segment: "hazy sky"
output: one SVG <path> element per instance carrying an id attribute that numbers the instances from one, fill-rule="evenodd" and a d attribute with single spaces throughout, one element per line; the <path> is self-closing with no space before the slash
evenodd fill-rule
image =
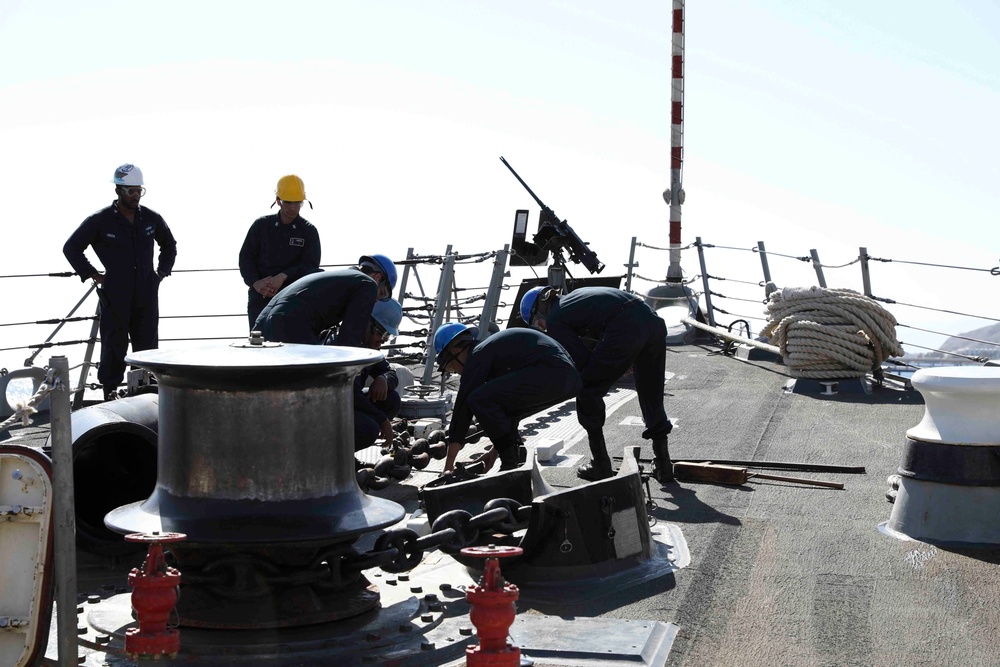
<path id="1" fill-rule="evenodd" d="M 135 162 L 146 175 L 146 205 L 164 215 L 179 241 L 178 269 L 232 267 L 249 223 L 268 212 L 277 178 L 290 171 L 302 176 L 315 209 L 304 212 L 321 229 L 325 263 L 352 262 L 363 252 L 440 254 L 448 244 L 466 253 L 497 249 L 509 241 L 514 209 L 537 207 L 497 159 L 503 154 L 539 195 L 587 241 L 612 272 L 621 272 L 632 235 L 653 246 L 668 245 L 668 210 L 660 194 L 669 183 L 671 2 L 544 1 L 188 2 L 133 3 L 1 0 L 0 5 L 0 179 L 6 196 L 1 274 L 65 271 L 61 245 L 83 218 L 113 200 L 112 171 L 120 162 Z M 686 14 L 685 150 L 683 240 L 747 249 L 764 240 L 770 252 L 804 257 L 814 247 L 827 265 L 847 264 L 863 245 L 875 257 L 989 269 L 1000 264 L 997 225 L 1000 140 L 1000 10 L 993 2 L 834 1 L 688 2 Z M 898 301 L 997 317 L 995 275 L 880 262 L 872 267 L 873 292 Z M 236 274 L 178 274 L 163 285 L 162 314 L 243 312 L 246 291 Z M 8 280 L 5 322 L 64 315 L 86 289 L 77 279 Z M 708 273 L 733 280 L 761 280 L 759 256 L 745 251 L 708 249 Z M 991 323 L 896 306 L 900 322 L 954 333 Z M 713 290 L 749 301 L 715 301 L 730 312 L 760 316 L 762 289 L 732 282 L 713 284 Z M 809 286 L 816 277 L 807 263 L 771 256 L 771 273 L 781 286 Z M 666 274 L 667 255 L 641 249 L 639 274 L 660 279 Z M 862 288 L 857 264 L 825 272 L 830 287 Z M 37 341 L 36 332 L 0 327 L 0 348 Z M 934 346 L 941 338 L 900 329 L 899 339 Z M 682 256 L 686 276 L 701 272 L 693 249 Z M 0 366 L 17 367 L 26 354 L 0 353 Z M 177 322 L 161 327 L 161 337 L 178 336 Z M 229 320 L 221 327 L 242 334 L 242 320 Z M 528 269 L 513 269 L 511 281 L 532 275 Z M 423 281 L 436 283 L 436 268 L 427 268 Z"/>

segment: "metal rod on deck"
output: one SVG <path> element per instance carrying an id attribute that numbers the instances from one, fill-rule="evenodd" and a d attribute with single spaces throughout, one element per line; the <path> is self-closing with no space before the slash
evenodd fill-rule
<path id="1" fill-rule="evenodd" d="M 711 326 L 715 327 L 716 325 L 714 314 L 714 309 L 712 305 L 710 287 L 708 281 L 708 275 L 705 262 L 703 244 L 700 236 L 696 238 L 696 246 L 697 246 L 705 298 L 708 321 Z"/>
<path id="2" fill-rule="evenodd" d="M 479 330 L 478 340 L 483 340 L 489 336 L 489 326 L 495 319 L 500 297 L 500 292 L 503 286 L 503 279 L 506 273 L 507 260 L 509 253 L 509 245 L 505 244 L 503 250 L 497 252 L 494 261 L 493 272 L 479 321 Z"/>
<path id="3" fill-rule="evenodd" d="M 827 286 L 821 263 L 818 256 L 818 251 L 815 249 L 811 249 L 810 254 L 812 259 L 812 263 L 817 276 L 817 279 L 821 288 L 826 288 Z"/>
<path id="4" fill-rule="evenodd" d="M 48 365 L 53 371 L 53 390 L 50 394 L 50 412 L 53 470 L 54 568 L 56 576 L 56 596 L 58 647 L 58 664 L 62 667 L 70 667 L 78 664 L 76 603 L 77 599 L 75 519 L 69 369 L 67 358 L 63 356 L 52 356 Z"/>
<path id="5" fill-rule="evenodd" d="M 434 335 L 443 322 L 444 315 L 448 308 L 451 287 L 453 280 L 455 256 L 452 252 L 452 247 L 449 243 L 445 253 L 437 295 L 437 307 L 433 315 L 427 341 L 427 356 L 422 377 L 422 383 L 429 384 L 432 378 L 435 362 Z"/>
<path id="6" fill-rule="evenodd" d="M 863 288 L 865 296 L 871 298 L 872 296 L 870 276 L 869 257 L 866 247 L 860 247 L 859 251 L 861 268 L 862 272 Z"/>

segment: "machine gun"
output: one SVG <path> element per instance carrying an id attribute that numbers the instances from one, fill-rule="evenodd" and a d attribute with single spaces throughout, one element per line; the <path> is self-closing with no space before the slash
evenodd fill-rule
<path id="1" fill-rule="evenodd" d="M 560 220 L 550 207 L 545 205 L 505 159 L 501 155 L 500 159 L 541 208 L 538 229 L 531 243 L 526 240 L 528 210 L 516 211 L 514 235 L 512 246 L 515 253 L 511 263 L 515 264 L 514 259 L 520 257 L 523 265 L 544 264 L 550 251 L 553 255 L 555 267 L 560 273 L 563 269 L 562 251 L 568 253 L 569 259 L 574 262 L 583 264 L 591 273 L 600 273 L 605 267 L 598 257 L 564 220 Z"/>

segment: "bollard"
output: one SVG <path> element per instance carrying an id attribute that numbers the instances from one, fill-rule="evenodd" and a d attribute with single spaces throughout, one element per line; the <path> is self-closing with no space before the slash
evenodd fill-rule
<path id="1" fill-rule="evenodd" d="M 148 553 L 142 568 L 133 568 L 128 576 L 128 584 L 134 588 L 130 599 L 138 622 L 138 628 L 131 628 L 126 631 L 125 652 L 131 659 L 140 658 L 176 657 L 180 646 L 180 633 L 176 628 L 166 627 L 178 599 L 181 574 L 176 568 L 168 567 L 165 563 L 162 544 L 182 541 L 187 537 L 181 533 L 155 533 L 134 533 L 125 536 L 126 541 L 149 544 Z"/>
<path id="2" fill-rule="evenodd" d="M 506 641 L 516 614 L 515 603 L 519 595 L 518 586 L 504 581 L 500 573 L 499 558 L 518 556 L 523 553 L 521 547 L 490 546 L 486 547 L 468 547 L 461 550 L 463 556 L 486 559 L 486 563 L 479 584 L 469 587 L 466 594 L 467 601 L 471 603 L 470 620 L 476 628 L 480 643 L 466 648 L 466 667 L 518 667 L 520 663 L 520 650 Z"/>
<path id="3" fill-rule="evenodd" d="M 1000 369 L 988 367 L 941 367 L 918 370 L 911 379 L 912 385 L 925 399 L 925 413 L 920 423 L 906 432 L 903 460 L 892 482 L 899 482 L 893 490 L 894 502 L 889 520 L 882 525 L 890 535 L 906 537 L 938 545 L 995 548 L 1000 545 L 1000 526 L 994 518 L 1000 510 L 1000 418 L 996 409 L 1000 398 Z"/>

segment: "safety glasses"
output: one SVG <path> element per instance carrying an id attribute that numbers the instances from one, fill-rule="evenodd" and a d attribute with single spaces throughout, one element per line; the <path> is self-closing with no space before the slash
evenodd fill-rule
<path id="1" fill-rule="evenodd" d="M 391 336 L 380 324 L 373 320 L 371 324 L 372 324 L 372 330 L 376 337 L 380 339 L 382 343 L 388 342 Z"/>
<path id="2" fill-rule="evenodd" d="M 137 195 L 141 197 L 146 194 L 146 188 L 141 186 L 129 187 L 120 186 L 121 194 L 127 197 L 131 197 Z"/>

